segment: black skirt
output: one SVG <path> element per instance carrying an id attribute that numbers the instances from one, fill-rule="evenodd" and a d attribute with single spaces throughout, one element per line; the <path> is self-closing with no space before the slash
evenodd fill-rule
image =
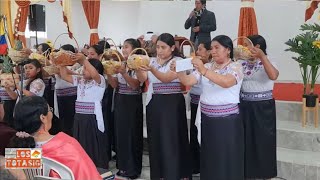
<path id="1" fill-rule="evenodd" d="M 111 137 L 113 137 L 114 126 L 113 121 L 111 125 L 111 120 L 109 111 L 109 107 L 111 107 L 112 106 L 108 104 L 109 99 L 108 95 L 109 91 L 107 88 L 104 93 L 104 95 L 102 101 L 102 108 L 104 124 L 107 129 L 108 127 L 107 134 L 108 138 L 107 151 L 108 159 L 111 159 L 112 150 L 111 149 L 111 143 L 114 141 L 111 141 Z"/>
<path id="2" fill-rule="evenodd" d="M 44 82 L 46 87 L 45 88 L 43 96 L 45 98 L 51 108 L 52 107 L 54 109 L 54 85 L 53 78 L 51 77 L 48 79 L 43 79 Z M 60 132 L 61 132 L 61 121 L 57 116 L 53 115 L 52 124 L 52 126 L 49 132 L 54 135 Z M 52 111 L 54 112 L 54 110 Z"/>
<path id="3" fill-rule="evenodd" d="M 193 174 L 196 174 L 200 172 L 200 148 L 197 136 L 198 135 L 198 131 L 196 126 L 195 125 L 195 121 L 197 112 L 198 104 L 190 103 L 191 109 L 191 113 L 190 132 L 190 144 L 192 163 L 192 170 Z"/>
<path id="4" fill-rule="evenodd" d="M 270 100 L 258 101 L 241 101 L 240 106 L 242 117 L 244 122 L 245 136 L 245 178 L 258 178 L 267 179 L 272 178 L 277 176 L 277 169 L 276 146 L 276 114 L 275 103 L 274 98 Z"/>
<path id="5" fill-rule="evenodd" d="M 78 140 L 78 141 L 97 167 L 101 168 L 108 169 L 108 166 L 109 158 L 107 154 L 107 141 L 108 139 L 106 131 L 103 133 L 98 129 L 97 124 L 96 116 L 93 114 L 80 114 L 76 113 L 75 115 L 73 131 L 73 137 Z"/>
<path id="6" fill-rule="evenodd" d="M 60 126 L 62 131 L 71 136 L 73 135 L 73 127 L 75 111 L 75 103 L 77 96 L 78 95 L 75 95 L 71 96 L 58 96 L 57 98 L 59 113 L 59 120 Z"/>
<path id="7" fill-rule="evenodd" d="M 114 118 L 114 112 L 112 111 L 113 97 L 113 92 L 114 90 L 111 85 L 108 85 L 108 86 L 105 92 L 102 102 L 102 106 L 104 119 L 107 129 L 108 127 L 108 132 L 107 130 L 109 140 L 107 141 L 111 144 L 107 147 L 111 148 L 108 151 L 110 157 L 111 155 L 111 151 L 112 149 L 115 153 L 116 151 L 116 141 L 114 129 L 115 129 Z"/>
<path id="8" fill-rule="evenodd" d="M 201 116 L 201 151 L 200 172 L 201 180 L 244 180 L 244 139 L 243 124 L 239 114 L 235 114 L 224 117 L 209 117 L 202 113 Z"/>
<path id="9" fill-rule="evenodd" d="M 16 102 L 16 100 L 4 100 L 3 109 L 4 107 L 4 116 L 3 118 L 6 123 L 11 127 L 14 128 L 14 122 L 13 115 Z"/>
<path id="10" fill-rule="evenodd" d="M 43 96 L 46 100 L 48 103 L 50 107 L 54 108 L 54 89 L 53 89 L 54 87 L 52 78 L 48 78 L 50 79 L 43 79 L 43 80 L 45 84 L 45 88 Z"/>
<path id="11" fill-rule="evenodd" d="M 178 180 L 182 178 L 189 178 L 191 174 L 190 146 L 189 145 L 186 112 L 184 95 L 180 94 L 154 94 L 151 100 L 147 106 L 147 129 L 149 150 L 150 168 L 150 175 L 151 179 L 156 179 L 163 178 L 167 180 Z"/>
<path id="12" fill-rule="evenodd" d="M 143 113 L 142 98 L 141 94 L 137 95 L 131 95 L 117 94 L 115 102 L 115 121 L 116 127 L 115 131 L 116 137 L 117 165 L 118 169 L 124 171 L 126 175 L 130 176 L 141 175 L 142 163 L 143 141 Z"/>

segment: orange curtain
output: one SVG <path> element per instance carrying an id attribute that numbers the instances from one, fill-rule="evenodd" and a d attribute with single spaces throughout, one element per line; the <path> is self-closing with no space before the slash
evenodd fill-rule
<path id="1" fill-rule="evenodd" d="M 98 30 L 99 17 L 100 11 L 100 0 L 82 0 L 82 4 L 90 29 L 90 45 L 94 45 L 95 44 L 99 41 Z"/>
<path id="2" fill-rule="evenodd" d="M 240 16 L 239 20 L 238 33 L 238 37 L 242 36 L 246 36 L 254 35 L 258 34 L 258 30 L 256 16 L 255 11 L 253 6 L 254 4 L 254 0 L 242 0 L 241 3 Z"/>
<path id="3" fill-rule="evenodd" d="M 26 47 L 26 43 L 25 32 L 26 27 L 27 19 L 29 12 L 29 6 L 31 2 L 28 0 L 15 0 L 15 1 L 19 7 L 17 13 L 15 20 L 15 39 L 22 41 L 24 47 Z"/>
<path id="4" fill-rule="evenodd" d="M 320 1 L 312 1 L 309 8 L 308 7 L 305 13 L 305 21 L 309 20 L 312 16 L 313 15 L 315 10 L 318 8 L 318 3 L 319 5 Z"/>

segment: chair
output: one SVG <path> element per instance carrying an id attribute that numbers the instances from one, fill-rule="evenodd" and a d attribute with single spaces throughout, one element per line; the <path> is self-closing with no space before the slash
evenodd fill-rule
<path id="1" fill-rule="evenodd" d="M 42 157 L 42 169 L 27 169 L 25 170 L 25 174 L 26 174 L 28 179 L 35 179 L 39 180 L 50 179 L 57 179 L 49 177 L 50 170 L 54 170 L 57 174 L 58 173 L 61 179 L 73 180 L 75 179 L 72 171 L 66 166 L 52 159 L 46 157 Z"/>
<path id="2" fill-rule="evenodd" d="M 44 176 L 36 176 L 32 178 L 34 179 L 32 180 L 61 180 L 59 178 L 55 178 Z"/>

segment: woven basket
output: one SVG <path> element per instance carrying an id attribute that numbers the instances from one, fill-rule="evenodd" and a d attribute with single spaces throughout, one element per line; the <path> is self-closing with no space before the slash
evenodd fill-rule
<path id="1" fill-rule="evenodd" d="M 51 60 L 54 65 L 67 66 L 71 66 L 75 64 L 76 62 L 77 61 L 73 61 L 72 56 L 75 54 L 73 53 L 74 52 L 61 50 L 57 52 L 52 52 L 50 55 Z M 58 39 L 59 38 L 63 35 L 68 35 L 68 33 L 62 33 L 55 39 L 53 47 L 56 43 Z M 74 40 L 76 44 L 78 49 L 79 49 L 79 46 L 77 41 L 73 36 L 73 40 Z"/>
<path id="2" fill-rule="evenodd" d="M 128 58 L 127 63 L 128 68 L 135 70 L 139 68 L 143 65 L 148 66 L 150 62 L 150 57 L 148 55 L 147 51 L 145 49 L 141 48 L 137 48 L 133 50 L 130 54 Z M 137 50 L 141 50 L 145 52 L 146 55 L 140 55 L 134 54 Z"/>
<path id="3" fill-rule="evenodd" d="M 195 46 L 194 48 L 194 43 L 191 41 L 187 39 L 185 40 L 180 44 L 180 48 L 179 49 L 182 54 L 183 52 L 183 46 L 187 41 L 191 47 L 193 51 L 194 52 L 190 52 L 190 55 L 186 57 L 195 57 L 196 56 L 195 52 L 196 54 Z"/>
<path id="4" fill-rule="evenodd" d="M 45 65 L 46 63 L 47 58 L 43 55 L 38 53 L 31 53 L 29 56 L 30 59 L 35 59 L 39 61 L 42 65 Z"/>
<path id="5" fill-rule="evenodd" d="M 14 63 L 18 64 L 19 63 L 23 61 L 28 58 L 28 54 L 27 56 L 23 51 L 18 51 L 14 49 L 9 49 L 8 51 L 8 55 Z"/>
<path id="6" fill-rule="evenodd" d="M 47 72 L 49 76 L 51 76 L 55 74 L 58 74 L 59 72 L 59 70 L 57 66 L 53 65 L 48 65 L 50 66 L 45 66 L 44 65 L 43 70 Z"/>
<path id="7" fill-rule="evenodd" d="M 73 60 L 72 57 L 72 56 L 76 55 L 73 52 L 69 51 L 59 50 L 61 51 L 51 53 L 50 56 L 53 64 L 57 66 L 59 65 L 60 66 L 71 66 L 75 64 L 77 62 Z"/>
<path id="8" fill-rule="evenodd" d="M 107 50 L 109 51 L 105 51 L 102 56 L 101 61 L 104 68 L 104 73 L 110 75 L 116 74 L 116 69 L 120 67 L 121 67 L 122 63 L 121 62 L 122 60 L 120 56 L 116 50 Z M 111 59 L 106 59 L 105 60 L 104 55 L 108 53 L 108 57 L 111 57 Z M 114 60 L 117 59 L 118 61 Z M 115 57 L 117 58 L 112 58 Z"/>
<path id="9" fill-rule="evenodd" d="M 248 41 L 251 45 L 253 48 L 253 44 L 251 40 L 244 36 L 242 36 L 233 40 L 234 47 L 233 48 L 233 56 L 235 60 L 249 60 L 253 58 L 252 55 L 252 54 L 249 49 L 249 48 L 242 45 L 244 41 Z"/>
<path id="10" fill-rule="evenodd" d="M 4 73 L 0 74 L 0 76 L 1 86 L 4 87 L 5 87 L 7 83 L 9 87 L 17 87 L 15 86 L 19 83 L 20 79 L 19 81 L 19 75 L 17 74 L 5 73 Z"/>
<path id="11" fill-rule="evenodd" d="M 112 42 L 111 48 L 112 47 L 114 47 L 116 51 L 117 50 L 118 52 L 118 48 L 116 44 L 112 38 L 106 38 L 105 40 L 106 42 L 110 41 Z M 106 46 L 106 43 L 104 45 L 104 50 Z"/>

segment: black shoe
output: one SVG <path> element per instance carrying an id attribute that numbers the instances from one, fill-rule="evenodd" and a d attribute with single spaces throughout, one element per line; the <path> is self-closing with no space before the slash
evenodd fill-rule
<path id="1" fill-rule="evenodd" d="M 124 176 L 125 174 L 125 172 L 120 170 L 115 174 L 118 176 L 126 177 Z"/>
<path id="2" fill-rule="evenodd" d="M 139 175 L 129 175 L 125 173 L 127 172 L 119 170 L 116 174 L 118 176 L 125 177 L 131 179 L 135 179 L 139 177 Z"/>
<path id="3" fill-rule="evenodd" d="M 130 179 L 136 179 L 140 176 L 138 175 L 135 175 L 131 176 L 124 176 Z"/>

